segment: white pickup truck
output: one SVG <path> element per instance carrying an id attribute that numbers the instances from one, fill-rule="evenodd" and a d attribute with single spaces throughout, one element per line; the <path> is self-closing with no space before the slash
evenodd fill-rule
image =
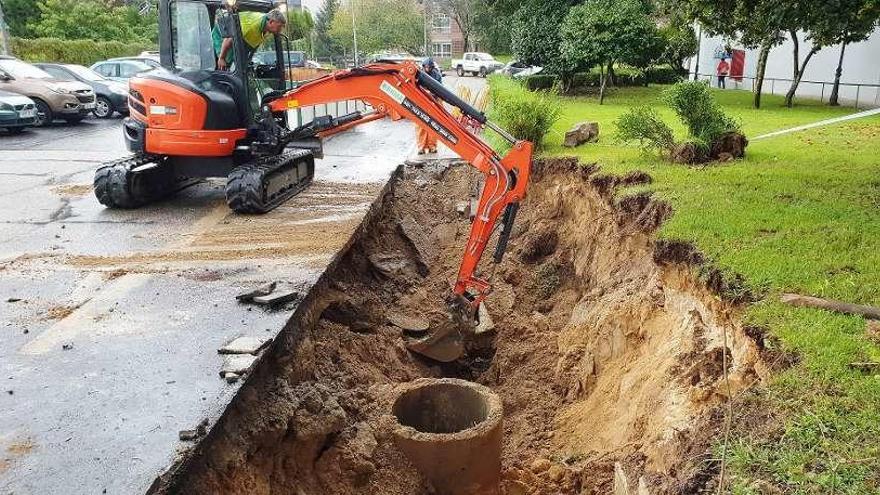
<path id="1" fill-rule="evenodd" d="M 504 65 L 493 58 L 490 54 L 481 52 L 468 52 L 464 54 L 462 59 L 452 59 L 451 66 L 456 72 L 459 77 L 463 77 L 466 73 L 470 73 L 484 77 L 493 72 L 502 68 Z"/>

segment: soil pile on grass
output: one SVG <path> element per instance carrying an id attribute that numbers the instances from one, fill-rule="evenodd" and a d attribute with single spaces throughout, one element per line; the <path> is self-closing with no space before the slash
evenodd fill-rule
<path id="1" fill-rule="evenodd" d="M 571 159 L 536 162 L 533 185 L 523 206 L 504 263 L 481 267 L 496 288 L 486 301 L 497 331 L 468 341 L 468 357 L 443 366 L 407 352 L 404 333 L 387 320 L 392 312 L 427 318 L 435 328 L 449 323 L 445 305 L 469 228 L 468 219 L 457 214 L 456 204 L 476 192 L 478 178 L 470 168 L 456 165 L 406 169 L 383 194 L 343 255 L 327 270 L 208 437 L 156 483 L 154 492 L 208 493 L 385 494 L 430 494 L 430 489 L 390 440 L 388 422 L 395 385 L 425 376 L 455 376 L 477 381 L 494 389 L 504 400 L 503 492 L 508 493 L 610 493 L 615 462 L 622 464 L 635 487 L 640 481 L 653 493 L 697 492 L 713 469 L 701 459 L 715 431 L 711 418 L 726 393 L 735 393 L 754 379 L 758 355 L 734 318 L 734 308 L 698 285 L 685 267 L 657 265 L 650 231 L 670 213 L 668 207 L 645 196 L 613 203 L 614 189 L 628 180 L 600 177 Z M 729 390 L 722 365 L 727 362 Z"/>

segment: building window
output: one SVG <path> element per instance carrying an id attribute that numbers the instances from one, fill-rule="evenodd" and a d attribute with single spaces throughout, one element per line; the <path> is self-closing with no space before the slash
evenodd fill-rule
<path id="1" fill-rule="evenodd" d="M 451 58 L 451 43 L 432 43 L 432 52 L 434 57 L 439 58 Z"/>
<path id="2" fill-rule="evenodd" d="M 441 13 L 437 13 L 433 15 L 432 22 L 433 31 L 447 33 L 451 32 L 451 17 L 447 14 Z"/>

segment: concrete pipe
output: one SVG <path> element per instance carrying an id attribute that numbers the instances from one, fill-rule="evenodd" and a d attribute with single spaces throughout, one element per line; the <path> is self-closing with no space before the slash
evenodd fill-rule
<path id="1" fill-rule="evenodd" d="M 396 420 L 392 432 L 395 443 L 424 477 L 431 483 L 438 495 L 460 495 L 497 494 L 499 489 L 503 407 L 501 399 L 487 387 L 463 380 L 448 379 L 420 379 L 401 386 L 392 408 L 392 414 Z"/>

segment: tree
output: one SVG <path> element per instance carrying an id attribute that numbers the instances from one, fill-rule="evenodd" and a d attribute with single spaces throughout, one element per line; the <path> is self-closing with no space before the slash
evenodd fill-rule
<path id="1" fill-rule="evenodd" d="M 330 31 L 333 19 L 339 8 L 339 0 L 324 0 L 321 10 L 318 13 L 315 20 L 315 28 L 316 42 L 315 51 L 318 56 L 327 56 L 331 57 L 341 54 L 341 48 L 330 35 Z"/>
<path id="2" fill-rule="evenodd" d="M 660 27 L 659 33 L 663 41 L 663 51 L 660 57 L 662 61 L 669 65 L 680 74 L 687 75 L 687 70 L 684 66 L 684 60 L 694 56 L 699 49 L 699 45 L 693 25 L 684 17 L 680 15 L 671 15 L 667 17 L 667 22 Z"/>
<path id="3" fill-rule="evenodd" d="M 492 53 L 502 53 L 507 54 L 512 53 L 511 40 L 512 17 L 516 10 L 521 5 L 517 2 L 511 2 L 504 0 L 481 0 L 476 3 L 474 22 L 474 32 L 480 33 L 481 47 Z"/>
<path id="4" fill-rule="evenodd" d="M 543 1 L 539 0 L 530 0 L 521 5 L 514 13 L 511 20 L 511 47 L 518 60 L 527 64 L 543 66 L 548 72 L 557 74 L 565 87 L 569 84 L 576 68 L 563 60 L 561 48 L 562 40 L 560 28 L 570 8 L 570 3 L 566 1 L 552 0 Z"/>
<path id="5" fill-rule="evenodd" d="M 648 4 L 635 0 L 587 0 L 584 4 L 571 8 L 562 25 L 561 30 L 563 59 L 572 66 L 581 70 L 598 64 L 601 78 L 599 100 L 603 104 L 608 77 L 608 69 L 613 67 L 615 63 L 627 63 L 633 65 L 643 64 L 645 60 L 651 58 L 651 51 L 656 49 L 656 44 L 651 41 L 659 38 L 655 21 L 651 18 Z"/>
<path id="6" fill-rule="evenodd" d="M 156 9 L 146 16 L 141 16 L 135 7 L 117 5 L 108 0 L 78 0 L 74 2 L 66 0 L 40 0 L 37 5 L 40 15 L 37 20 L 28 25 L 29 32 L 40 37 L 50 37 L 70 40 L 75 39 L 110 40 L 126 42 L 141 41 L 156 41 L 158 35 Z"/>
<path id="7" fill-rule="evenodd" d="M 421 8 L 414 0 L 351 0 L 348 4 L 342 5 L 333 17 L 329 34 L 335 42 L 349 52 L 353 51 L 353 22 L 357 21 L 358 52 L 368 53 L 389 50 L 404 50 L 413 54 L 422 53 L 424 30 Z M 355 16 L 351 15 L 355 8 Z"/>
<path id="8" fill-rule="evenodd" d="M 831 14 L 831 22 L 835 22 L 838 27 L 835 42 L 841 45 L 838 63 L 835 74 L 835 79 L 829 100 L 829 105 L 838 106 L 839 88 L 845 51 L 848 44 L 860 42 L 866 40 L 876 28 L 880 19 L 880 2 L 872 0 L 867 1 L 861 0 L 843 2 L 848 4 L 846 11 L 838 10 Z"/>
<path id="9" fill-rule="evenodd" d="M 37 0 L 0 0 L 5 16 L 5 20 L 8 26 L 10 35 L 16 37 L 29 37 L 28 23 L 32 22 L 39 18 L 39 11 L 37 7 Z"/>
<path id="10" fill-rule="evenodd" d="M 681 6 L 690 18 L 697 20 L 709 34 L 724 36 L 731 39 L 738 39 L 741 44 L 750 49 L 759 48 L 754 100 L 754 108 L 760 108 L 764 77 L 766 72 L 766 65 L 770 50 L 784 41 L 783 33 L 787 33 L 791 29 L 797 29 L 801 20 L 799 13 L 800 3 L 787 0 L 732 0 L 725 2 L 718 2 L 714 0 L 681 0 Z"/>

